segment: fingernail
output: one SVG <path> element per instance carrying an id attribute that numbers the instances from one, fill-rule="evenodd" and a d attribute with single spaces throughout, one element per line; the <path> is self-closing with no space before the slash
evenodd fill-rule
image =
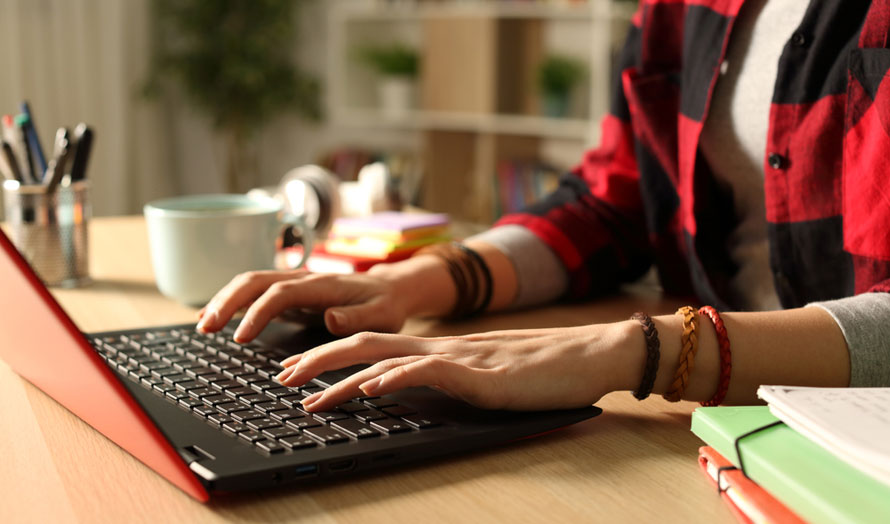
<path id="1" fill-rule="evenodd" d="M 249 319 L 244 319 L 239 325 L 234 334 L 233 337 L 236 342 L 246 342 L 252 323 Z"/>
<path id="2" fill-rule="evenodd" d="M 377 390 L 378 390 L 383 381 L 384 376 L 382 375 L 361 384 L 359 387 L 360 390 L 367 395 L 371 395 Z"/>
<path id="3" fill-rule="evenodd" d="M 210 328 L 217 322 L 218 318 L 218 312 L 214 309 L 208 309 L 204 314 L 197 326 L 198 330 L 203 332 Z"/>
<path id="4" fill-rule="evenodd" d="M 302 402 L 303 407 L 308 408 L 320 399 L 324 392 L 320 391 L 312 394 L 304 399 Z"/>
<path id="5" fill-rule="evenodd" d="M 345 327 L 347 321 L 346 316 L 343 312 L 334 310 L 330 313 L 334 321 L 335 327 L 340 328 Z"/>
<path id="6" fill-rule="evenodd" d="M 280 383 L 283 383 L 285 380 L 287 378 L 295 372 L 295 368 L 291 367 L 287 367 L 280 373 L 274 379 Z"/>

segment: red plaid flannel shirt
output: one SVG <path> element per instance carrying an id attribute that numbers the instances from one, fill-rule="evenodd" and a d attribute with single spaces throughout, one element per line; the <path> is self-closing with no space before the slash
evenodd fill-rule
<path id="1" fill-rule="evenodd" d="M 574 298 L 599 294 L 642 275 L 654 261 L 667 293 L 695 296 L 718 307 L 733 308 L 725 302 L 729 281 L 738 269 L 729 258 L 726 239 L 736 224 L 731 196 L 717 187 L 709 165 L 699 150 L 699 139 L 733 24 L 744 0 L 643 0 L 636 14 L 622 56 L 610 114 L 602 122 L 602 144 L 588 152 L 578 167 L 563 177 L 557 191 L 522 212 L 503 217 L 497 224 L 519 224 L 531 230 L 557 254 L 570 274 L 570 293 Z M 781 56 L 769 119 L 764 185 L 771 264 L 776 289 L 785 308 L 877 290 L 890 293 L 890 54 L 890 0 L 823 0 L 812 2 Z"/>

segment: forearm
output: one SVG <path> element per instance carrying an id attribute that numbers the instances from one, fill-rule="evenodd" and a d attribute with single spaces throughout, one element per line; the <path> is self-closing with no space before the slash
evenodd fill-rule
<path id="1" fill-rule="evenodd" d="M 811 386 L 848 386 L 850 378 L 850 364 L 846 342 L 837 324 L 826 311 L 817 308 L 804 308 L 782 311 L 747 313 L 725 313 L 721 315 L 731 342 L 732 360 L 732 374 L 725 404 L 748 404 L 756 402 L 756 388 L 762 384 L 773 384 Z M 720 361 L 716 332 L 710 320 L 699 314 L 697 331 L 699 344 L 688 386 L 684 396 L 686 400 L 703 401 L 711 398 L 717 389 L 720 371 Z M 669 389 L 678 364 L 681 347 L 682 317 L 673 315 L 652 318 L 659 332 L 662 353 L 653 393 L 662 394 Z M 629 320 L 627 328 L 633 350 L 626 352 L 627 362 L 621 366 L 625 374 L 623 389 L 637 389 L 646 357 L 644 338 L 638 324 Z"/>

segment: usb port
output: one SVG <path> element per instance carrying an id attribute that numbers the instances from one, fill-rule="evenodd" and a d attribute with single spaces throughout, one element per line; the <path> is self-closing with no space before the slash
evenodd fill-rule
<path id="1" fill-rule="evenodd" d="M 296 479 L 311 477 L 318 474 L 318 466 L 314 464 L 308 465 L 302 465 L 295 468 Z"/>

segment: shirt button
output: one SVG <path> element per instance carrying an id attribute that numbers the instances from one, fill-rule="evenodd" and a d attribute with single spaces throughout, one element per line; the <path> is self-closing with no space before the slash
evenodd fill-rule
<path id="1" fill-rule="evenodd" d="M 768 163 L 771 168 L 778 170 L 783 168 L 786 163 L 786 159 L 781 155 L 777 153 L 770 153 L 768 156 Z"/>
<path id="2" fill-rule="evenodd" d="M 805 34 L 801 32 L 797 31 L 792 34 L 791 41 L 792 45 L 799 47 L 803 47 L 808 44 L 808 40 Z"/>

